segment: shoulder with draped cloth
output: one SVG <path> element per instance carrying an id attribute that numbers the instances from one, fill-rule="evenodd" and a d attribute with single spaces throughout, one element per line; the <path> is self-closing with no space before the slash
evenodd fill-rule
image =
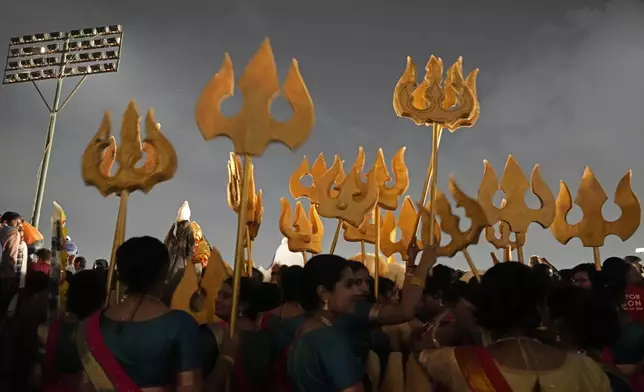
<path id="1" fill-rule="evenodd" d="M 143 388 L 173 388 L 179 373 L 202 369 L 202 358 L 199 328 L 195 320 L 186 312 L 173 310 L 161 316 L 146 321 L 126 322 L 115 321 L 104 316 L 102 311 L 96 312 L 78 326 L 75 339 L 83 368 L 94 388 L 99 391 L 106 390 L 120 392 L 139 391 Z"/>
<path id="2" fill-rule="evenodd" d="M 450 392 L 494 392 L 533 391 L 535 385 L 542 385 L 546 390 L 564 391 L 611 392 L 611 387 L 608 378 L 600 367 L 589 357 L 577 354 L 567 354 L 565 361 L 559 368 L 549 371 L 538 372 L 514 369 L 499 365 L 484 346 L 461 346 L 454 348 L 445 348 L 430 350 L 424 350 L 418 357 L 417 362 L 421 369 L 428 375 L 431 382 L 440 386 L 435 390 Z"/>

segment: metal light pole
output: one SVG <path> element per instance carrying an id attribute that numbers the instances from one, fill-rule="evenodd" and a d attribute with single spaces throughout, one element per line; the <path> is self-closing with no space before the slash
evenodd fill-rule
<path id="1" fill-rule="evenodd" d="M 64 108 L 88 76 L 106 73 L 113 73 L 118 71 L 121 54 L 123 33 L 121 25 L 89 28 L 64 32 L 42 33 L 11 38 L 4 72 L 3 85 L 31 82 L 49 111 L 49 123 L 43 157 L 39 168 L 38 181 L 31 222 L 34 227 L 38 228 L 50 157 L 52 148 L 57 116 Z M 48 103 L 36 81 L 56 80 L 56 87 L 52 106 Z M 62 86 L 64 78 L 81 76 L 81 78 L 61 105 Z"/>

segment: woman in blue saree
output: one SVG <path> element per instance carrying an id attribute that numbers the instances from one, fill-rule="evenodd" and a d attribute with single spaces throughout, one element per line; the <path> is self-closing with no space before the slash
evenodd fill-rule
<path id="1" fill-rule="evenodd" d="M 288 357 L 287 367 L 294 391 L 301 392 L 364 391 L 363 380 L 365 370 L 363 361 L 352 351 L 351 337 L 353 328 L 363 328 L 371 323 L 380 324 L 398 324 L 408 321 L 413 317 L 416 304 L 420 299 L 428 272 L 436 261 L 435 251 L 431 249 L 426 250 L 418 266 L 413 265 L 418 249 L 410 246 L 410 262 L 401 302 L 396 305 L 377 305 L 365 301 L 359 296 L 354 274 L 347 260 L 337 255 L 318 255 L 310 259 L 304 268 L 302 283 L 302 306 L 308 312 L 307 317 L 297 334 Z"/>
<path id="2" fill-rule="evenodd" d="M 304 311 L 300 303 L 301 295 L 301 282 L 303 274 L 303 268 L 299 266 L 284 266 L 279 269 L 279 285 L 281 289 L 282 297 L 282 304 L 276 308 L 264 314 L 261 321 L 261 327 L 270 334 L 275 348 L 275 356 L 272 361 L 273 375 L 271 383 L 274 387 L 274 391 L 284 391 L 289 390 L 289 384 L 286 369 L 286 365 L 288 350 L 293 340 L 296 333 L 306 318 Z"/>
<path id="3" fill-rule="evenodd" d="M 242 392 L 267 391 L 272 384 L 272 373 L 271 364 L 276 354 L 271 334 L 259 327 L 259 318 L 262 312 L 278 307 L 280 297 L 279 288 L 274 284 L 258 282 L 248 277 L 242 277 L 240 281 L 239 300 L 239 312 L 237 320 L 236 336 L 234 344 L 238 349 L 228 352 L 225 347 L 229 333 L 227 322 L 229 322 L 232 308 L 233 286 L 232 278 L 226 279 L 219 291 L 215 306 L 215 314 L 227 323 L 210 327 L 212 337 L 203 343 L 209 350 L 204 354 L 213 358 L 217 356 L 214 368 L 208 382 L 207 390 L 218 391 L 225 385 L 226 379 L 230 376 L 232 390 Z"/>

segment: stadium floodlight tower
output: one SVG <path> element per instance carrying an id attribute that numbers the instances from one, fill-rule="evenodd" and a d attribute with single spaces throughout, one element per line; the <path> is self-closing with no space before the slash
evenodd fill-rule
<path id="1" fill-rule="evenodd" d="M 106 73 L 113 73 L 118 71 L 121 54 L 123 33 L 121 24 L 62 32 L 42 33 L 11 38 L 4 72 L 3 85 L 29 82 L 34 86 L 49 111 L 49 123 L 43 157 L 39 168 L 38 181 L 31 222 L 37 228 L 39 224 L 42 203 L 55 129 L 57 114 L 61 112 L 88 76 Z M 53 103 L 50 105 L 36 82 L 55 80 L 56 86 Z M 72 77 L 80 77 L 75 86 L 61 104 L 61 98 L 63 79 Z"/>

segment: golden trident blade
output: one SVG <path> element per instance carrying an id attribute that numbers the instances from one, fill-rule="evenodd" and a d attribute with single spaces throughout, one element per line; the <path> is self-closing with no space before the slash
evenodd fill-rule
<path id="1" fill-rule="evenodd" d="M 302 162 L 298 167 L 291 175 L 289 179 L 289 191 L 292 197 L 296 199 L 307 197 L 312 204 L 320 204 L 315 192 L 316 189 L 315 184 L 329 169 L 327 166 L 323 153 L 320 153 L 312 165 L 309 168 L 309 159 L 304 155 Z M 340 172 L 331 191 L 331 196 L 336 198 L 338 193 L 337 186 L 346 180 L 346 175 L 343 168 L 344 162 L 340 160 L 339 155 L 334 155 L 334 161 L 340 161 Z M 301 181 L 305 176 L 310 176 L 312 180 L 312 186 L 304 186 Z"/>
<path id="2" fill-rule="evenodd" d="M 253 242 L 257 236 L 262 222 L 264 210 L 262 200 L 262 190 L 255 192 L 254 166 L 250 163 L 250 172 L 249 195 L 246 205 L 247 211 L 246 215 L 245 240 L 244 245 L 247 251 L 247 261 L 245 264 L 246 272 L 246 276 L 252 276 L 253 265 L 252 250 Z M 239 214 L 241 207 L 241 202 L 240 193 L 242 185 L 243 171 L 240 157 L 231 152 L 229 156 L 228 165 L 227 164 L 229 179 L 227 190 L 227 198 L 229 206 L 235 213 Z"/>
<path id="3" fill-rule="evenodd" d="M 568 214 L 572 208 L 572 198 L 569 190 L 565 182 L 560 181 L 560 189 L 557 200 L 556 216 L 551 227 L 554 236 L 561 244 L 566 245 L 572 238 L 577 237 L 581 240 L 583 247 L 593 247 L 594 262 L 597 270 L 601 270 L 601 262 L 599 248 L 604 245 L 605 238 L 609 235 L 615 235 L 624 241 L 628 240 L 637 230 L 641 222 L 641 207 L 638 199 L 631 187 L 631 180 L 632 172 L 628 171 L 621 179 L 618 184 L 615 193 L 614 201 L 621 211 L 621 217 L 612 222 L 604 219 L 602 212 L 602 208 L 608 198 L 603 188 L 589 167 L 586 167 L 574 203 L 580 207 L 583 213 L 583 217 L 579 223 L 571 225 L 566 220 Z"/>
<path id="4" fill-rule="evenodd" d="M 335 231 L 331 248 L 329 253 L 334 253 L 342 226 L 344 222 L 359 228 L 367 219 L 369 214 L 377 204 L 379 191 L 375 172 L 370 172 L 367 176 L 367 181 L 363 182 L 361 178 L 366 158 L 362 147 L 359 147 L 358 154 L 352 168 L 344 181 L 336 187 L 337 195 L 334 191 L 334 187 L 342 169 L 342 162 L 337 158 L 332 167 L 317 180 L 314 186 L 318 203 L 317 207 L 319 215 L 326 218 L 338 219 L 338 223 Z"/>
<path id="5" fill-rule="evenodd" d="M 379 239 L 379 234 L 377 229 L 376 222 L 382 228 L 381 217 L 373 218 L 374 213 L 380 214 L 380 210 L 376 207 L 373 212 L 367 214 L 367 218 L 361 226 L 357 227 L 353 226 L 346 222 L 341 223 L 344 231 L 343 237 L 346 242 L 359 242 L 361 245 L 361 256 L 363 263 L 366 258 L 366 244 L 376 245 Z M 378 274 L 379 272 L 379 268 L 377 265 L 375 269 Z M 376 260 L 379 260 L 379 256 L 374 256 Z"/>
<path id="6" fill-rule="evenodd" d="M 450 242 L 445 245 L 439 245 L 437 249 L 437 255 L 441 256 L 452 257 L 460 251 L 463 253 L 470 268 L 479 282 L 481 278 L 477 268 L 467 249 L 471 245 L 477 244 L 481 233 L 488 224 L 488 219 L 484 211 L 477 201 L 471 198 L 459 188 L 451 176 L 449 179 L 449 188 L 457 207 L 463 207 L 466 216 L 471 220 L 470 227 L 465 231 L 461 231 L 459 226 L 461 218 L 454 214 L 449 201 L 444 194 L 439 191 L 437 195 L 435 209 L 436 213 L 440 218 L 440 230 L 446 233 L 450 236 Z M 436 222 L 430 218 L 430 212 L 431 206 L 426 206 L 422 210 L 423 217 L 421 229 L 423 242 L 424 246 L 429 246 L 432 242 L 431 236 L 434 232 L 427 226 Z"/>
<path id="7" fill-rule="evenodd" d="M 508 223 L 501 220 L 498 224 L 498 236 L 494 226 L 492 225 L 485 228 L 485 239 L 498 250 L 503 250 L 503 262 L 511 261 L 512 257 L 512 251 L 519 249 L 525 246 L 527 237 L 526 233 L 515 233 L 514 239 L 511 238 L 513 234 Z"/>
<path id="8" fill-rule="evenodd" d="M 88 145 L 82 157 L 82 176 L 86 186 L 95 186 L 104 197 L 114 194 L 120 195 L 119 210 L 116 225 L 107 281 L 108 293 L 106 303 L 109 303 L 110 290 L 115 268 L 115 252 L 125 239 L 127 208 L 129 194 L 138 190 L 147 193 L 158 183 L 169 180 L 175 175 L 178 166 L 176 153 L 170 141 L 162 134 L 160 126 L 154 119 L 153 111 L 149 110 L 145 120 L 147 138 L 141 142 L 139 114 L 135 102 L 131 100 L 124 114 L 121 128 L 120 147 L 117 148 L 115 139 L 111 134 L 111 115 L 106 113 L 97 133 Z M 136 167 L 145 152 L 146 160 L 141 167 Z M 119 164 L 115 174 L 111 174 L 112 167 L 115 162 Z M 120 299 L 117 286 L 117 301 Z"/>
<path id="9" fill-rule="evenodd" d="M 235 153 L 244 157 L 243 176 L 240 194 L 240 205 L 247 205 L 251 176 L 251 156 L 262 156 L 269 143 L 282 143 L 292 150 L 301 146 L 308 138 L 315 122 L 315 115 L 313 102 L 299 70 L 298 62 L 293 59 L 285 80 L 280 89 L 276 64 L 268 37 L 246 67 L 237 84 L 244 98 L 241 111 L 235 117 L 225 117 L 221 112 L 221 103 L 233 95 L 235 82 L 232 62 L 229 55 L 225 54 L 223 63 L 220 69 L 207 84 L 198 100 L 196 107 L 196 121 L 204 140 L 208 141 L 219 136 L 225 136 L 232 141 Z M 243 261 L 244 239 L 247 209 L 242 208 L 238 215 L 238 227 L 236 244 L 232 311 L 230 325 L 231 337 L 236 329 L 239 294 L 239 285 Z M 282 122 L 275 120 L 270 113 L 271 104 L 280 92 L 292 109 L 292 115 L 289 120 Z"/>
<path id="10" fill-rule="evenodd" d="M 282 197 L 279 225 L 280 232 L 287 238 L 288 247 L 291 252 L 301 252 L 306 263 L 307 257 L 307 252 L 314 254 L 319 254 L 322 250 L 322 241 L 324 234 L 324 227 L 315 205 L 309 206 L 309 216 L 307 217 L 300 201 L 296 203 L 295 213 L 293 218 L 291 207 L 288 201 Z"/>
<path id="11" fill-rule="evenodd" d="M 435 205 L 437 191 L 438 153 L 443 128 L 447 128 L 451 133 L 462 127 L 471 127 L 477 122 L 480 112 L 480 108 L 476 88 L 477 69 L 471 72 L 464 81 L 463 77 L 461 56 L 449 69 L 443 82 L 443 60 L 432 55 L 425 68 L 426 72 L 424 79 L 420 84 L 417 83 L 416 66 L 411 57 L 407 57 L 407 66 L 396 86 L 393 95 L 393 107 L 397 116 L 409 118 L 417 125 L 432 126 L 432 156 L 429 164 L 421 197 L 420 205 L 426 205 L 427 193 L 429 189 L 431 206 Z M 420 213 L 416 219 L 414 227 L 414 237 L 416 234 L 420 219 Z M 434 224 L 429 222 L 430 238 L 436 238 L 433 234 Z M 430 213 L 430 220 L 435 220 L 435 211 L 432 206 Z"/>
<path id="12" fill-rule="evenodd" d="M 386 211 L 381 228 L 381 251 L 386 257 L 390 257 L 396 253 L 400 255 L 403 261 L 408 261 L 408 256 L 407 251 L 411 242 L 415 237 L 412 233 L 416 218 L 419 215 L 410 196 L 405 196 L 397 219 L 392 211 Z M 436 220 L 435 225 L 434 235 L 437 236 L 435 243 L 441 244 L 441 231 Z M 417 239 L 416 240 L 417 247 L 421 250 L 423 249 L 423 242 Z M 400 238 L 396 241 L 395 236 L 396 230 L 400 230 Z"/>
<path id="13" fill-rule="evenodd" d="M 494 170 L 488 161 L 484 161 L 484 173 L 479 187 L 477 200 L 485 212 L 491 225 L 502 221 L 508 224 L 511 232 L 517 234 L 516 248 L 519 262 L 524 263 L 523 247 L 528 228 L 532 222 L 536 222 L 545 229 L 550 227 L 555 216 L 555 199 L 550 189 L 541 176 L 538 163 L 533 168 L 530 183 L 526 178 L 514 157 L 510 155 L 507 160 L 500 184 L 498 181 Z M 525 194 L 529 190 L 540 200 L 540 207 L 536 210 L 528 207 L 525 200 Z M 501 189 L 504 193 L 504 203 L 500 209 L 493 205 L 494 194 Z"/>

